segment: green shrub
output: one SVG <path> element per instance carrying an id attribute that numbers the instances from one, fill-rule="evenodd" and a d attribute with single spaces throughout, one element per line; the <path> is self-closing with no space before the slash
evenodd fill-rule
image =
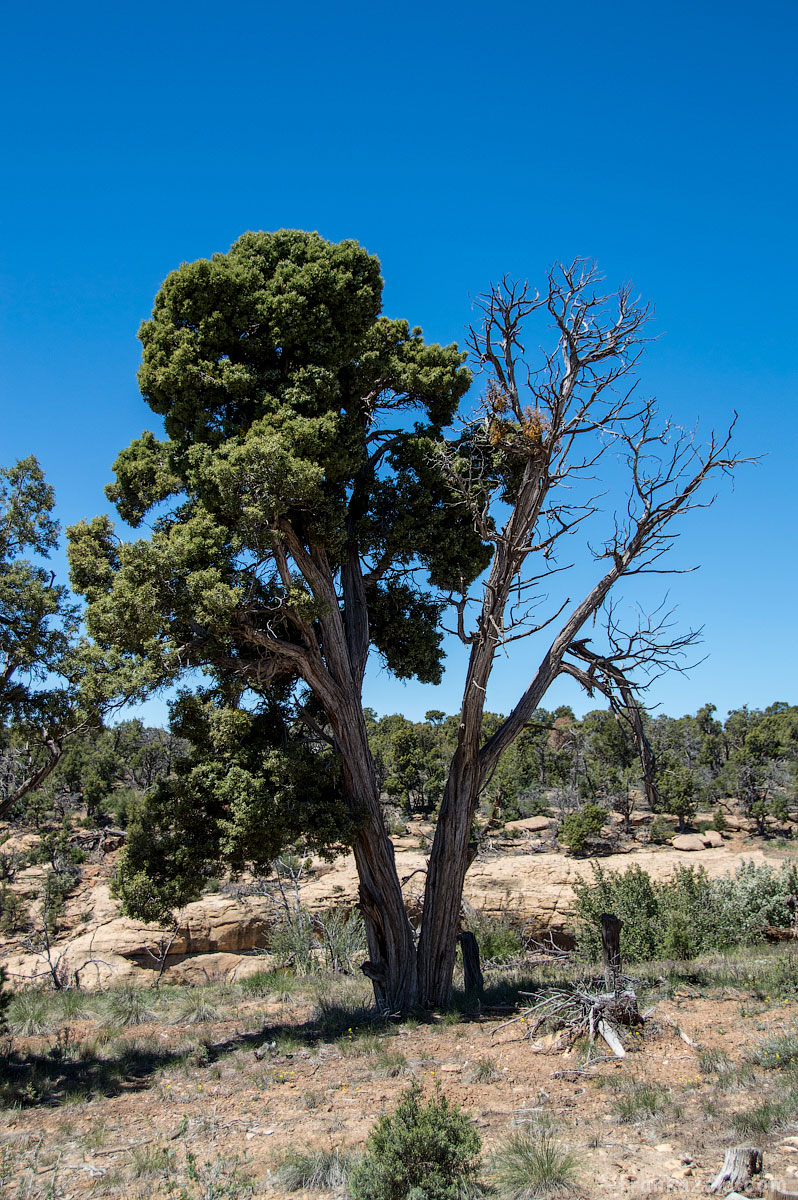
<path id="1" fill-rule="evenodd" d="M 584 955 L 595 960 L 601 958 L 601 913 L 612 913 L 622 919 L 621 947 L 624 960 L 631 962 L 646 961 L 660 956 L 662 941 L 658 892 L 648 873 L 635 865 L 624 873 L 607 871 L 596 864 L 593 881 L 581 880 L 574 881 L 577 949 Z"/>
<path id="2" fill-rule="evenodd" d="M 716 809 L 713 817 L 712 828 L 717 832 L 722 833 L 726 831 L 728 827 L 728 823 L 725 815 L 722 809 L 720 807 Z"/>
<path id="3" fill-rule="evenodd" d="M 28 906 L 21 895 L 2 883 L 0 887 L 0 931 L 8 936 L 12 936 L 25 928 L 28 922 Z"/>
<path id="4" fill-rule="evenodd" d="M 336 973 L 353 974 L 357 964 L 365 958 L 367 951 L 365 926 L 362 916 L 358 910 L 347 911 L 340 907 L 332 907 L 322 915 L 316 917 L 316 924 L 320 938 L 326 967 Z"/>
<path id="5" fill-rule="evenodd" d="M 686 959 L 705 953 L 762 940 L 765 927 L 791 925 L 794 919 L 791 909 L 791 898 L 798 890 L 798 869 L 789 863 L 778 868 L 745 860 L 732 874 L 711 880 L 703 867 L 678 867 L 671 879 L 657 884 L 637 865 L 624 872 L 607 872 L 596 864 L 593 879 L 574 882 L 577 949 L 585 956 L 595 960 L 601 955 L 601 913 L 611 912 L 623 919 L 622 951 L 625 962 L 639 962 L 663 957 Z"/>
<path id="6" fill-rule="evenodd" d="M 312 913 L 301 907 L 288 914 L 270 931 L 269 940 L 270 953 L 285 963 L 292 966 L 297 975 L 304 976 L 311 974 L 319 968 L 315 952 L 314 921 Z"/>
<path id="7" fill-rule="evenodd" d="M 564 818 L 558 834 L 559 841 L 567 846 L 572 854 L 579 855 L 585 852 L 589 840 L 600 832 L 607 818 L 606 810 L 594 802 L 587 802 L 579 812 L 569 814 Z"/>
<path id="8" fill-rule="evenodd" d="M 476 937 L 483 965 L 492 963 L 499 964 L 518 959 L 524 952 L 524 943 L 520 932 L 510 924 L 506 918 L 498 918 L 481 911 L 470 918 L 471 930 Z"/>
<path id="9" fill-rule="evenodd" d="M 350 1179 L 350 1194 L 354 1200 L 426 1200 L 463 1200 L 475 1192 L 481 1145 L 481 1139 L 463 1112 L 438 1092 L 426 1103 L 422 1103 L 422 1087 L 415 1081 L 402 1095 L 393 1114 L 380 1118 L 368 1137 L 363 1158 L 353 1169 Z"/>
<path id="10" fill-rule="evenodd" d="M 660 845 L 667 844 L 673 836 L 673 828 L 670 822 L 663 815 L 659 814 L 654 817 L 650 827 L 650 839 L 652 843 Z"/>

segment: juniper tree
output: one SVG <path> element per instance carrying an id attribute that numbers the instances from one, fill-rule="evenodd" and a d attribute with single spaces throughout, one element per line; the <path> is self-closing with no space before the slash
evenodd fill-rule
<path id="1" fill-rule="evenodd" d="M 225 254 L 185 265 L 167 278 L 142 329 L 141 391 L 164 425 L 164 439 L 147 432 L 119 455 L 109 493 L 123 519 L 136 528 L 150 521 L 147 537 L 120 543 L 106 517 L 70 530 L 73 582 L 88 598 L 88 626 L 98 644 L 121 652 L 155 684 L 173 683 L 200 667 L 212 681 L 203 696 L 183 697 L 176 706 L 176 727 L 196 748 L 176 780 L 155 790 L 145 815 L 146 833 L 132 839 L 122 882 L 137 909 L 185 900 L 220 859 L 234 868 L 265 861 L 303 829 L 316 849 L 353 843 L 376 994 L 395 1008 L 419 1001 L 414 941 L 383 820 L 361 702 L 363 676 L 372 646 L 395 676 L 437 682 L 442 672 L 441 593 L 477 576 L 488 560 L 485 547 L 433 461 L 431 449 L 452 419 L 471 378 L 458 348 L 427 345 L 418 329 L 380 315 L 382 283 L 377 260 L 352 241 L 332 245 L 314 233 L 247 233 Z"/>
<path id="2" fill-rule="evenodd" d="M 609 298 L 596 292 L 596 269 L 581 263 L 553 270 L 541 295 L 506 281 L 482 298 L 482 322 L 471 331 L 471 351 L 486 376 L 481 413 L 452 426 L 470 377 L 459 349 L 425 344 L 418 330 L 382 316 L 378 262 L 352 241 L 333 246 L 312 233 L 244 235 L 227 254 L 185 265 L 166 279 L 142 332 L 141 393 L 164 422 L 165 438 L 147 432 L 119 455 L 109 493 L 124 521 L 149 532 L 134 542 L 119 541 L 109 520 L 98 517 L 71 530 L 72 581 L 87 596 L 90 633 L 141 672 L 141 687 L 172 684 L 200 668 L 210 682 L 175 705 L 176 728 L 195 747 L 176 777 L 156 788 L 131 839 L 122 885 L 137 910 L 188 900 L 212 866 L 264 861 L 302 829 L 319 849 L 352 842 L 376 996 L 391 1009 L 446 1003 L 451 985 L 464 878 L 474 852 L 470 837 L 476 805 L 503 753 L 530 723 L 552 681 L 564 674 L 605 696 L 636 737 L 649 790 L 653 788 L 652 760 L 635 697 L 641 671 L 670 663 L 691 638 L 669 637 L 656 619 L 625 632 L 606 601 L 619 580 L 656 569 L 672 543 L 671 521 L 697 506 L 705 479 L 734 465 L 725 436 L 699 448 L 690 437 L 658 421 L 653 403 L 636 401 L 631 381 L 649 315 L 625 287 Z M 456 739 L 433 839 L 418 939 L 405 910 L 367 738 L 360 691 L 372 647 L 396 676 L 438 681 L 447 608 L 470 654 Z M 600 515 L 598 502 L 577 495 L 581 481 L 595 473 L 610 448 L 629 468 L 622 504 L 593 553 L 597 576 L 584 597 L 540 616 L 559 540 Z M 533 634 L 543 641 L 537 666 L 507 718 L 487 730 L 483 705 L 497 653 Z M 524 361 L 523 327 L 538 314 L 553 326 L 554 342 L 537 369 Z M 606 618 L 603 644 L 590 640 L 602 610 Z"/>
<path id="3" fill-rule="evenodd" d="M 10 811 L 19 801 L 44 782 L 61 758 L 66 738 L 86 728 L 91 717 L 78 701 L 78 680 L 82 670 L 76 658 L 79 624 L 76 604 L 65 586 L 59 585 L 45 561 L 57 544 L 59 528 L 53 514 L 55 497 L 36 458 L 32 455 L 0 470 L 0 818 Z"/>

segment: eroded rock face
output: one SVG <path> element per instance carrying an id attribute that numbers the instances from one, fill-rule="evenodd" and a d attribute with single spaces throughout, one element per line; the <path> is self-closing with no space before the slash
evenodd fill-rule
<path id="1" fill-rule="evenodd" d="M 193 967 L 181 966 L 182 977 L 193 972 L 193 977 L 203 982 L 203 969 L 218 977 L 257 969 L 264 964 L 258 957 L 248 958 L 246 954 L 266 948 L 269 928 L 275 923 L 273 901 L 263 896 L 236 898 L 221 894 L 210 895 L 182 910 L 177 933 L 119 915 L 119 905 L 112 895 L 108 883 L 97 881 L 70 901 L 71 917 L 91 903 L 91 910 L 81 912 L 83 928 L 53 942 L 49 959 L 66 979 L 77 979 L 81 987 L 93 989 L 156 971 L 166 952 L 168 972 L 191 959 Z M 43 954 L 13 953 L 2 958 L 12 982 L 48 980 L 50 969 Z M 257 966 L 248 968 L 250 960 Z"/>
<path id="2" fill-rule="evenodd" d="M 172 932 L 123 917 L 107 882 L 112 867 L 110 856 L 100 864 L 86 864 L 82 888 L 67 903 L 66 917 L 73 929 L 54 942 L 52 957 L 71 979 L 77 971 L 80 985 L 91 989 L 126 980 L 151 981 Z M 466 877 L 464 900 L 473 908 L 525 927 L 531 936 L 541 938 L 549 934 L 566 942 L 571 920 L 575 882 L 592 876 L 591 862 L 546 849 L 524 838 L 508 844 L 507 852 L 474 861 Z M 206 978 L 238 978 L 269 965 L 260 952 L 268 946 L 269 930 L 278 916 L 271 899 L 265 896 L 236 897 L 217 892 L 183 909 L 176 935 L 168 947 L 166 978 L 203 982 Z M 622 872 L 637 864 L 657 880 L 667 879 L 684 860 L 684 852 L 700 853 L 700 863 L 712 877 L 733 871 L 744 858 L 758 864 L 780 861 L 759 849 L 736 847 L 711 829 L 704 834 L 677 836 L 670 847 L 634 846 L 601 858 L 603 869 Z M 358 883 L 353 855 L 346 855 L 329 864 L 318 861 L 300 890 L 302 904 L 319 913 L 338 905 L 350 910 L 357 905 Z M 396 840 L 397 867 L 411 919 L 419 917 L 428 860 L 415 834 Z M 48 967 L 42 956 L 23 952 L 18 944 L 0 953 L 15 987 L 23 980 L 46 979 Z M 512 824 L 537 833 L 537 823 L 550 824 L 546 818 L 529 818 Z"/>

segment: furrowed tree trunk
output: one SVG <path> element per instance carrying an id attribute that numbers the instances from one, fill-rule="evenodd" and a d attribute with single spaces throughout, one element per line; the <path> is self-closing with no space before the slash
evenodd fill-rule
<path id="1" fill-rule="evenodd" d="M 359 901 L 366 928 L 369 961 L 363 965 L 364 972 L 372 982 L 378 1007 L 391 1012 L 406 1012 L 418 1006 L 419 999 L 415 936 L 407 914 L 396 867 L 394 850 L 383 821 L 376 780 L 361 707 L 353 705 L 351 711 L 337 713 L 337 735 L 341 745 L 344 783 L 353 810 L 364 822 L 353 847 L 359 881 Z"/>
<path id="2" fill-rule="evenodd" d="M 475 748 L 461 745 L 456 752 L 443 797 L 428 867 L 423 918 L 418 951 L 418 970 L 420 1003 L 429 1008 L 445 1006 L 449 1000 L 456 953 L 462 895 L 466 872 L 474 856 L 470 841 L 470 832 L 480 785 L 479 766 Z"/>

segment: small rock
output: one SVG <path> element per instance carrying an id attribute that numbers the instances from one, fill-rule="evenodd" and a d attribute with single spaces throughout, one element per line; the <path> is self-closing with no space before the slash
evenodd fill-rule
<path id="1" fill-rule="evenodd" d="M 530 1044 L 530 1049 L 535 1053 L 550 1053 L 560 1051 L 566 1049 L 570 1040 L 566 1031 L 558 1031 L 534 1039 Z"/>
<path id="2" fill-rule="evenodd" d="M 673 1153 L 673 1145 L 669 1143 L 665 1142 L 663 1143 L 657 1144 L 654 1148 L 656 1152 L 665 1154 L 666 1153 Z"/>

